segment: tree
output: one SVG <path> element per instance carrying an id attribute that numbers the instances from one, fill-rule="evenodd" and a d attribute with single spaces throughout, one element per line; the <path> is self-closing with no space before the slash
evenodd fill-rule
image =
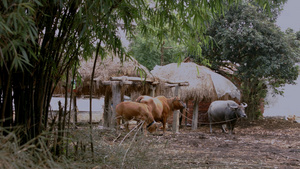
<path id="1" fill-rule="evenodd" d="M 83 1 L 75 0 L 71 1 L 67 0 L 63 1 L 31 0 L 3 0 L 0 4 L 1 13 L 0 26 L 0 54 L 1 58 L 0 63 L 0 92 L 1 98 L 0 102 L 2 126 L 7 127 L 19 126 L 23 127 L 23 133 L 20 134 L 22 144 L 42 133 L 47 127 L 48 109 L 52 95 L 57 83 L 68 69 L 77 64 L 80 57 L 86 58 L 91 57 L 98 43 L 101 58 L 105 57 L 105 52 L 110 51 L 118 53 L 123 57 L 124 50 L 122 47 L 120 39 L 117 35 L 118 26 L 122 23 L 126 31 L 130 34 L 133 30 L 132 23 L 135 22 L 142 27 L 142 33 L 160 32 L 157 35 L 161 41 L 164 32 L 167 31 L 163 26 L 167 23 L 171 33 L 176 38 L 180 38 L 183 33 L 186 33 L 185 37 L 195 40 L 195 29 L 197 32 L 197 40 L 201 39 L 205 40 L 203 33 L 206 27 L 206 21 L 209 21 L 215 14 L 219 13 L 227 7 L 222 4 L 227 1 L 229 5 L 237 1 L 227 0 L 221 0 L 211 1 L 207 0 L 189 1 L 179 1 L 167 0 L 155 1 L 155 6 L 150 6 L 146 1 L 136 0 L 131 0 L 127 1 L 121 0 L 107 0 L 101 1 L 87 0 Z M 269 6 L 268 0 L 256 0 L 263 5 Z M 13 117 L 13 106 L 15 109 L 15 122 L 8 119 Z M 192 32 L 189 30 L 191 23 L 194 28 Z"/>
<path id="2" fill-rule="evenodd" d="M 151 70 L 157 65 L 161 65 L 161 57 L 163 57 L 163 65 L 165 65 L 171 63 L 178 62 L 178 60 L 182 60 L 184 55 L 185 49 L 184 51 L 183 45 L 178 44 L 174 41 L 169 38 L 168 39 L 164 38 L 163 43 L 164 44 L 159 45 L 159 41 L 155 36 L 147 35 L 149 36 L 144 36 L 140 33 L 135 36 L 135 37 L 129 47 L 130 47 L 130 51 L 129 51 L 132 56 L 137 59 L 137 61 L 146 67 L 150 70 Z"/>
<path id="3" fill-rule="evenodd" d="M 291 50 L 291 54 L 295 60 L 295 62 L 300 62 L 300 31 L 296 32 L 294 32 L 294 30 L 290 28 L 288 28 L 285 32 L 285 36 L 289 45 Z"/>
<path id="4" fill-rule="evenodd" d="M 234 72 L 233 76 L 238 78 L 240 81 L 240 85 L 238 84 L 242 90 L 243 100 L 248 103 L 248 115 L 252 119 L 256 118 L 259 114 L 258 105 L 260 105 L 261 99 L 265 97 L 267 90 L 267 85 L 274 89 L 278 94 L 282 92 L 278 89 L 286 84 L 293 84 L 298 75 L 298 69 L 295 65 L 295 56 L 292 51 L 290 45 L 285 36 L 269 17 L 256 6 L 248 3 L 242 3 L 237 7 L 233 7 L 222 16 L 213 22 L 207 32 L 207 34 L 211 36 L 211 45 L 204 50 L 204 54 L 211 62 L 213 68 L 219 70 L 221 67 L 233 70 Z"/>

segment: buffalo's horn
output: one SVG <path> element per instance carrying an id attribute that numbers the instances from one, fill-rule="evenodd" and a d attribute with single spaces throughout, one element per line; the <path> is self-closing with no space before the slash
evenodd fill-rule
<path id="1" fill-rule="evenodd" d="M 247 103 L 244 102 L 240 104 L 244 107 L 247 107 Z"/>
<path id="2" fill-rule="evenodd" d="M 227 104 L 228 106 L 235 109 L 239 107 L 238 106 L 232 105 L 231 106 L 228 102 Z"/>

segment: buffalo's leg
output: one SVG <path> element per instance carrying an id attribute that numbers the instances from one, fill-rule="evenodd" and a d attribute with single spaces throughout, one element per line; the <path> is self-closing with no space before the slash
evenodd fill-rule
<path id="1" fill-rule="evenodd" d="M 231 133 L 234 134 L 236 133 L 233 131 L 236 123 L 236 120 L 235 120 L 233 121 L 232 121 L 231 125 L 232 129 L 231 127 Z"/>
<path id="2" fill-rule="evenodd" d="M 225 124 L 221 125 L 222 132 L 227 133 L 226 128 L 228 127 L 226 126 L 228 125 Z"/>
<path id="3" fill-rule="evenodd" d="M 209 114 L 208 113 L 209 123 L 210 129 L 210 133 L 212 133 L 212 120 Z"/>
<path id="4" fill-rule="evenodd" d="M 228 122 L 227 125 L 228 131 L 229 129 L 229 134 L 231 135 L 234 127 L 232 126 L 234 126 L 233 122 Z"/>

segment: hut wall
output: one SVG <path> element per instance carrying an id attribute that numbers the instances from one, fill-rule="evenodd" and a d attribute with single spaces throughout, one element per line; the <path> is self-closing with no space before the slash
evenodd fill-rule
<path id="1" fill-rule="evenodd" d="M 201 101 L 200 103 L 199 101 L 198 114 L 199 112 L 198 117 L 198 125 L 201 125 L 201 123 L 208 123 L 208 117 L 207 112 L 209 107 L 211 103 L 210 101 Z M 189 112 L 187 114 L 187 119 L 188 117 L 187 122 L 188 124 L 192 124 L 193 112 L 193 108 L 194 104 L 192 100 L 191 99 L 188 103 L 187 108 L 188 106 Z M 183 121 L 182 124 L 185 124 L 185 119 L 181 120 Z"/>
<path id="2" fill-rule="evenodd" d="M 199 101 L 198 113 L 199 111 L 198 118 L 198 125 L 205 124 L 206 124 L 210 121 L 208 121 L 207 111 L 211 103 L 210 101 L 201 101 L 200 103 Z M 187 118 L 186 116 L 185 118 L 186 114 L 185 112 L 182 118 L 181 125 L 185 125 L 186 117 L 187 119 L 187 125 L 190 126 L 192 125 L 193 113 L 193 107 L 194 105 L 193 100 L 190 100 L 187 106 L 189 110 L 187 113 Z M 168 118 L 168 122 L 169 126 L 172 125 L 173 119 L 173 114 Z"/>

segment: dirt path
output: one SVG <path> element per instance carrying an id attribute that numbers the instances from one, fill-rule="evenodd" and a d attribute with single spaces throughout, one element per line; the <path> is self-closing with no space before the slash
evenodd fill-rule
<path id="1" fill-rule="evenodd" d="M 230 135 L 222 132 L 220 128 L 214 127 L 212 135 L 209 133 L 209 129 L 208 125 L 199 127 L 199 129 L 192 131 L 190 127 L 181 128 L 179 134 L 174 134 L 168 130 L 165 136 L 159 135 L 162 131 L 157 134 L 145 137 L 140 133 L 135 137 L 133 131 L 128 138 L 126 131 L 116 132 L 112 130 L 104 130 L 99 128 L 94 130 L 94 139 L 96 163 L 91 163 L 90 151 L 86 156 L 79 156 L 82 160 L 75 162 L 79 165 L 83 165 L 87 168 L 136 168 L 151 169 L 155 168 L 162 169 L 178 168 L 182 169 L 189 168 L 282 168 L 300 168 L 300 124 L 276 118 L 269 118 L 251 122 L 247 121 L 239 121 L 236 126 L 234 135 Z M 89 143 L 86 129 L 79 133 L 80 130 L 75 130 L 79 138 L 84 139 L 88 148 Z M 72 162 L 72 167 L 76 164 Z M 82 168 L 77 166 L 74 168 Z"/>
<path id="2" fill-rule="evenodd" d="M 214 133 L 210 134 L 208 126 L 203 126 L 195 131 L 191 131 L 190 128 L 181 129 L 179 134 L 172 134 L 170 130 L 166 136 L 149 136 L 147 140 L 152 144 L 151 148 L 152 152 L 147 155 L 159 160 L 155 162 L 158 162 L 162 164 L 158 165 L 162 168 L 174 167 L 175 168 L 199 168 L 203 167 L 224 168 L 300 168 L 300 124 L 278 119 L 268 119 L 251 122 L 239 122 L 235 130 L 236 134 L 231 135 L 223 133 L 218 128 L 214 128 Z"/>

